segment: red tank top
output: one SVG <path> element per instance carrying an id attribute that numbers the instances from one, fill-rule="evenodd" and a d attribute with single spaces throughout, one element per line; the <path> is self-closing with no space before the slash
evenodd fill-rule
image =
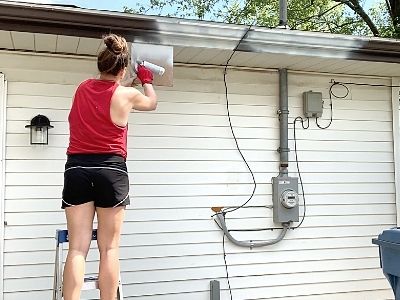
<path id="1" fill-rule="evenodd" d="M 111 81 L 88 79 L 80 84 L 75 93 L 73 104 L 69 115 L 70 139 L 69 146 L 67 150 L 67 154 L 115 154 L 120 155 L 126 158 L 127 154 L 127 127 L 120 127 L 113 123 L 111 119 L 110 112 L 111 99 L 113 94 L 118 86 L 118 83 Z"/>

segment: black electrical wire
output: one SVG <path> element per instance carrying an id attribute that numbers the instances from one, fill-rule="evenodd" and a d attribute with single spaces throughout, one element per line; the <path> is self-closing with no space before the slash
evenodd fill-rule
<path id="1" fill-rule="evenodd" d="M 235 208 L 228 208 L 222 211 L 224 218 L 227 213 L 232 212 L 241 208 L 247 204 L 253 197 L 255 193 L 257 185 L 254 174 L 251 169 L 240 148 L 235 134 L 232 125 L 229 107 L 228 89 L 226 80 L 227 70 L 229 63 L 236 52 L 239 46 L 246 37 L 257 20 L 255 19 L 251 25 L 247 29 L 233 50 L 225 65 L 224 72 L 223 81 L 224 79 L 225 92 L 227 113 L 230 129 L 236 145 L 238 151 L 246 165 L 252 177 L 253 182 L 254 186 L 253 190 L 248 200 L 241 205 Z M 226 273 L 226 277 L 228 284 L 230 296 L 230 299 L 233 300 L 229 277 L 228 268 L 226 260 L 225 243 L 225 233 L 223 236 L 223 249 L 224 261 Z"/>
<path id="2" fill-rule="evenodd" d="M 252 23 L 247 29 L 240 40 L 235 47 L 232 52 L 225 65 L 224 72 L 224 78 L 223 76 L 225 89 L 226 106 L 230 129 L 238 151 L 240 155 L 251 175 L 253 183 L 253 189 L 251 194 L 249 198 L 241 205 L 234 208 L 229 207 L 222 210 L 224 215 L 231 212 L 235 211 L 241 208 L 247 204 L 253 197 L 256 191 L 257 185 L 254 174 L 251 169 L 240 148 L 232 125 L 229 107 L 228 89 L 226 80 L 227 70 L 229 64 L 233 56 L 236 52 L 239 46 L 248 34 L 255 22 Z"/>
<path id="3" fill-rule="evenodd" d="M 222 243 L 223 247 L 223 254 L 225 267 L 226 273 L 226 277 L 229 289 L 230 297 L 231 300 L 233 300 L 231 288 L 229 277 L 228 266 L 226 261 L 226 257 L 225 242 L 225 234 L 223 234 L 223 239 Z"/>
<path id="4" fill-rule="evenodd" d="M 380 87 L 386 87 L 391 88 L 395 87 L 400 88 L 400 85 L 392 85 L 376 84 L 362 83 L 348 82 L 344 82 L 336 81 L 332 79 L 331 82 L 334 84 L 339 84 L 344 86 L 345 85 L 354 85 L 363 86 Z"/>
<path id="5" fill-rule="evenodd" d="M 280 227 L 271 227 L 269 228 L 262 228 L 246 229 L 230 229 L 227 231 L 232 232 L 253 232 L 266 231 L 281 230 L 284 228 Z"/>
<path id="6" fill-rule="evenodd" d="M 323 126 L 321 126 L 318 122 L 318 117 L 315 118 L 315 122 L 318 128 L 322 129 L 326 129 L 330 127 L 333 121 L 333 108 L 332 99 L 330 99 L 330 120 L 328 124 L 329 125 Z"/>
<path id="7" fill-rule="evenodd" d="M 294 129 L 293 127 L 294 135 L 293 133 L 294 141 L 295 158 L 296 162 L 297 172 L 299 176 L 300 183 L 302 192 L 301 193 L 303 200 L 303 215 L 300 223 L 296 226 L 291 229 L 296 229 L 300 227 L 302 224 L 305 218 L 306 214 L 306 199 L 305 195 L 303 182 L 300 171 L 299 164 L 297 148 L 296 127 L 296 123 L 297 121 L 301 121 L 302 128 L 304 129 L 308 129 L 310 125 L 310 122 L 308 116 L 307 119 L 307 124 L 308 125 L 304 126 L 304 122 L 305 120 L 301 117 L 299 116 L 294 119 L 293 125 Z"/>
<path id="8" fill-rule="evenodd" d="M 332 96 L 333 96 L 338 99 L 344 99 L 348 96 L 350 92 L 348 87 L 345 84 L 347 83 L 337 82 L 333 81 L 333 82 L 329 89 L 329 95 L 330 105 L 329 103 L 330 109 L 330 120 L 327 126 L 321 126 L 318 122 L 318 116 L 315 120 L 317 127 L 321 129 L 326 129 L 330 127 L 333 121 L 333 103 Z M 346 92 L 345 94 L 340 96 L 335 94 L 332 89 L 333 89 L 334 86 L 341 86 L 345 88 Z"/>

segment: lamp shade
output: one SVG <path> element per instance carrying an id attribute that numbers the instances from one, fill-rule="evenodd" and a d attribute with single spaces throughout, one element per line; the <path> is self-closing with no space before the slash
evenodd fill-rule
<path id="1" fill-rule="evenodd" d="M 25 126 L 26 128 L 33 127 L 42 127 L 53 128 L 55 127 L 50 124 L 50 121 L 46 116 L 42 115 L 39 114 L 33 118 L 32 119 L 30 123 L 30 124 Z"/>

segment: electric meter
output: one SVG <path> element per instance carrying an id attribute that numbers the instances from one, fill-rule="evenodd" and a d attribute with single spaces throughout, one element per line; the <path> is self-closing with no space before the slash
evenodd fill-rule
<path id="1" fill-rule="evenodd" d="M 299 206 L 298 183 L 298 178 L 281 175 L 272 179 L 273 220 L 276 223 L 282 223 L 295 222 L 299 221 Z"/>
<path id="2" fill-rule="evenodd" d="M 281 194 L 280 201 L 281 203 L 284 207 L 289 209 L 292 208 L 296 207 L 298 205 L 299 201 L 298 193 L 293 190 L 286 190 Z"/>

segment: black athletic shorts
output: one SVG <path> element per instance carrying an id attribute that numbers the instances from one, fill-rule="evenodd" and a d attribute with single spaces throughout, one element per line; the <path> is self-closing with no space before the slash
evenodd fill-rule
<path id="1" fill-rule="evenodd" d="M 101 154 L 75 154 L 69 155 L 65 165 L 64 180 L 64 186 L 62 196 L 62 208 L 78 205 L 93 201 L 96 207 L 109 208 L 120 206 L 125 206 L 130 204 L 129 193 L 129 179 L 125 159 L 119 155 Z"/>

